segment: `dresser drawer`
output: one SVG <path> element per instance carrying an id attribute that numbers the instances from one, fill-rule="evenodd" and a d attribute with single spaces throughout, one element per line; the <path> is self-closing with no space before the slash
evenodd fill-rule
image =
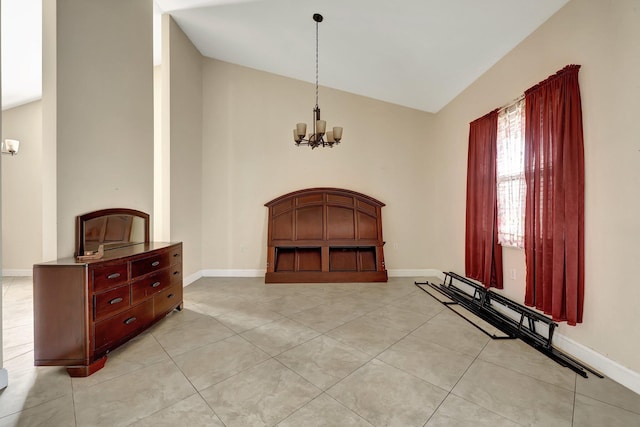
<path id="1" fill-rule="evenodd" d="M 130 307 L 130 285 L 124 285 L 99 294 L 94 295 L 94 311 L 95 309 L 94 317 L 96 321 L 98 321 L 123 311 Z"/>
<path id="2" fill-rule="evenodd" d="M 171 285 L 171 270 L 165 269 L 161 271 L 150 275 L 140 280 L 133 282 L 131 286 L 132 303 L 135 304 L 144 300 L 156 293 L 157 293 L 167 288 Z"/>
<path id="3" fill-rule="evenodd" d="M 183 292 L 182 283 L 174 285 L 160 293 L 154 296 L 153 300 L 154 302 L 154 308 L 155 316 L 161 315 L 166 313 L 175 308 L 182 303 L 183 297 Z"/>
<path id="4" fill-rule="evenodd" d="M 176 245 L 170 249 L 170 261 L 171 265 L 181 264 L 182 262 L 182 246 L 180 243 L 180 245 Z"/>
<path id="5" fill-rule="evenodd" d="M 182 266 L 183 265 L 179 264 L 171 267 L 169 271 L 170 271 L 170 276 L 171 276 L 170 280 L 171 284 L 172 285 L 180 283 L 182 286 Z"/>
<path id="6" fill-rule="evenodd" d="M 131 264 L 132 278 L 138 277 L 152 272 L 157 271 L 170 266 L 170 262 L 172 257 L 170 252 L 166 251 L 166 252 L 159 253 L 149 257 L 140 259 L 132 262 Z"/>
<path id="7" fill-rule="evenodd" d="M 125 283 L 128 281 L 128 264 L 125 262 L 121 263 L 104 265 L 90 269 L 90 277 L 92 278 L 93 288 L 93 292 L 97 292 L 109 289 Z"/>
<path id="8" fill-rule="evenodd" d="M 110 318 L 95 324 L 95 350 L 97 351 L 101 348 L 112 344 L 140 330 L 149 324 L 153 318 L 153 299 L 133 307 L 126 311 Z"/>

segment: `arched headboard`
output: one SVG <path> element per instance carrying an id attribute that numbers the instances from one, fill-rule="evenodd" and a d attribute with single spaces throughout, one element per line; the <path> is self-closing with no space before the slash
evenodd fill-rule
<path id="1" fill-rule="evenodd" d="M 384 263 L 381 209 L 385 204 L 371 197 L 354 191 L 336 188 L 312 188 L 297 191 L 283 195 L 265 204 L 269 208 L 268 229 L 266 283 L 333 282 L 387 282 L 387 274 Z"/>

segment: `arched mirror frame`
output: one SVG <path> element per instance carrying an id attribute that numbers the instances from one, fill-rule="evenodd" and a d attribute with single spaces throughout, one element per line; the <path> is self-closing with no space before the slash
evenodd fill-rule
<path id="1" fill-rule="evenodd" d="M 132 219 L 139 218 L 143 220 L 144 241 L 138 242 L 124 242 L 120 245 L 116 244 L 109 246 L 106 250 L 138 243 L 149 243 L 149 214 L 138 210 L 123 208 L 109 208 L 90 212 L 76 217 L 76 256 L 85 254 L 86 246 L 86 225 L 88 221 L 100 218 L 100 217 L 119 216 L 131 215 Z"/>

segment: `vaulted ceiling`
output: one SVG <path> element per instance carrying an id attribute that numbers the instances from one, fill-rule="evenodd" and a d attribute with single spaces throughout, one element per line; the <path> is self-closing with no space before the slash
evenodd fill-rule
<path id="1" fill-rule="evenodd" d="M 321 85 L 429 112 L 437 112 L 564 5 L 569 0 L 322 0 L 154 0 L 154 23 L 159 23 L 160 13 L 170 13 L 203 55 L 229 62 L 309 82 L 315 82 L 315 23 L 312 18 L 313 13 L 322 13 L 324 20 L 319 26 L 319 79 Z M 41 97 L 41 0 L 2 0 L 2 63 L 3 109 Z M 159 43 L 155 43 L 156 63 L 160 62 Z M 154 40 L 158 38 L 160 25 L 156 25 Z"/>

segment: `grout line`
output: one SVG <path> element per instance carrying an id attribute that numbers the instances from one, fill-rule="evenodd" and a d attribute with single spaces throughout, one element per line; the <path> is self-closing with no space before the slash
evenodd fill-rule
<path id="1" fill-rule="evenodd" d="M 73 413 L 74 423 L 76 427 L 78 426 L 77 414 L 76 407 L 76 400 L 74 383 L 73 378 L 70 378 L 72 407 Z"/>
<path id="2" fill-rule="evenodd" d="M 637 409 L 631 409 L 625 408 L 616 404 L 602 400 L 598 398 L 582 393 L 577 392 L 576 390 L 575 394 L 584 397 L 588 399 L 596 401 L 610 407 L 622 410 L 636 415 L 640 415 L 640 409 L 636 410 Z M 578 379 L 577 374 L 576 376 L 576 382 Z M 616 382 L 614 381 L 609 378 L 610 381 Z M 634 393 L 630 389 L 629 392 Z M 604 377 L 607 378 L 609 377 Z"/>
<path id="3" fill-rule="evenodd" d="M 62 394 L 32 406 L 25 408 L 23 407 L 13 412 L 7 413 L 1 416 L 0 417 L 0 421 L 6 420 L 8 418 L 19 414 L 19 420 L 23 413 L 48 404 L 54 401 L 67 397 L 67 394 Z M 2 389 L 0 392 L 0 397 L 4 393 L 6 389 Z M 71 394 L 72 402 L 73 400 L 73 395 Z M 75 409 L 74 411 L 74 421 L 75 419 Z M 15 424 L 16 425 L 22 425 L 20 424 Z M 13 426 L 14 424 L 10 424 Z"/>
<path id="4" fill-rule="evenodd" d="M 551 383 L 545 380 L 520 371 L 508 366 L 504 366 L 494 362 L 480 358 L 478 353 L 478 360 L 492 365 L 527 377 L 550 386 L 558 388 L 564 391 L 571 392 L 575 393 L 575 384 L 573 390 L 564 387 L 557 384 Z M 571 370 L 571 374 L 574 375 L 574 382 L 578 374 L 572 371 Z M 558 365 L 557 369 L 570 369 L 565 367 Z"/>
<path id="5" fill-rule="evenodd" d="M 481 353 L 486 347 L 489 342 L 488 340 L 478 353 L 460 376 L 457 381 L 453 385 L 450 390 L 447 391 L 447 395 L 444 398 L 438 405 L 433 412 L 429 417 L 425 423 L 425 426 L 438 411 L 439 409 L 449 396 L 453 394 L 452 392 L 462 379 L 467 373 L 471 367 L 476 361 Z M 454 396 L 459 397 L 455 393 Z M 483 408 L 488 410 L 487 408 L 481 407 Z M 480 406 L 478 405 L 474 403 L 475 405 Z"/>
<path id="6" fill-rule="evenodd" d="M 453 391 L 460 382 L 464 377 L 476 361 L 481 360 L 479 361 L 486 362 L 478 357 L 487 346 L 491 340 L 489 340 L 478 353 L 456 382 L 452 387 L 445 397 L 431 415 L 424 425 L 425 426 L 437 412 L 444 402 L 452 395 L 456 397 L 464 400 L 470 403 L 496 415 L 502 418 L 506 419 L 520 425 L 517 421 L 511 419 L 504 415 L 496 412 L 490 409 L 480 405 L 463 397 L 453 393 Z"/>
<path id="7" fill-rule="evenodd" d="M 190 379 L 184 372 L 174 359 L 153 334 L 151 334 L 154 339 L 166 354 L 171 361 L 174 365 L 180 372 L 188 383 L 192 386 L 195 392 L 193 395 L 188 396 L 183 399 L 176 402 L 168 407 L 162 408 L 144 418 L 149 417 L 159 412 L 187 399 L 196 394 L 198 395 L 211 410 L 212 412 L 221 423 L 226 426 L 214 409 L 204 397 Z M 221 380 L 221 382 L 225 380 Z"/>
<path id="8" fill-rule="evenodd" d="M 577 388 L 577 373 L 574 378 L 574 388 L 573 397 L 572 414 L 571 423 L 572 427 L 574 425 L 575 415 L 576 400 Z"/>
<path id="9" fill-rule="evenodd" d="M 372 426 L 374 425 L 366 418 L 360 414 L 356 411 L 348 407 L 339 400 L 335 398 L 331 395 L 329 393 L 323 392 L 325 395 L 349 411 L 353 413 L 360 418 Z"/>

